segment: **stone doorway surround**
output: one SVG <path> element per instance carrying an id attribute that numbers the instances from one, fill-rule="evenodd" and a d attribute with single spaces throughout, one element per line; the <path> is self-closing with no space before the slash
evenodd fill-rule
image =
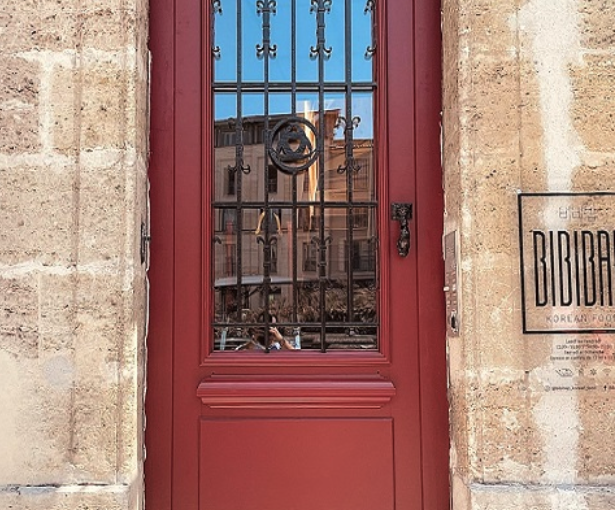
<path id="1" fill-rule="evenodd" d="M 146 359 L 147 259 L 141 260 L 142 223 L 147 233 L 148 101 L 149 74 L 148 5 L 142 0 L 6 1 L 0 16 L 0 252 L 0 508 L 125 510 L 143 508 L 143 403 Z M 615 189 L 615 63 L 615 5 L 607 0 L 443 0 L 443 158 L 446 207 L 443 217 L 446 232 L 458 232 L 460 335 L 448 337 L 450 378 L 452 509 L 457 510 L 561 509 L 598 510 L 615 507 L 614 377 L 613 334 L 568 336 L 572 338 L 597 338 L 603 353 L 600 358 L 561 367 L 551 358 L 566 336 L 522 334 L 517 205 L 517 192 L 589 192 Z M 552 391 L 561 368 L 573 371 L 568 391 Z"/>

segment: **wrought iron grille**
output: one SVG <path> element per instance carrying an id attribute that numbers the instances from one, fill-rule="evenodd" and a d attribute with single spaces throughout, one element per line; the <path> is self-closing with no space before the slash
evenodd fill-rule
<path id="1" fill-rule="evenodd" d="M 214 319 L 214 349 L 223 351 L 253 349 L 269 352 L 276 350 L 378 349 L 378 256 L 376 172 L 374 156 L 375 38 L 375 0 L 213 0 L 211 6 L 214 110 L 214 222 L 216 233 L 213 244 Z"/>

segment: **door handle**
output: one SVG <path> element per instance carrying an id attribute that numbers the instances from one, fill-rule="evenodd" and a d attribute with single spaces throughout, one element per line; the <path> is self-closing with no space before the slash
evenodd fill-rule
<path id="1" fill-rule="evenodd" d="M 391 203 L 391 219 L 400 223 L 400 234 L 397 243 L 398 254 L 402 257 L 406 257 L 408 255 L 411 243 L 409 227 L 408 226 L 408 222 L 412 217 L 412 204 L 408 203 Z"/>

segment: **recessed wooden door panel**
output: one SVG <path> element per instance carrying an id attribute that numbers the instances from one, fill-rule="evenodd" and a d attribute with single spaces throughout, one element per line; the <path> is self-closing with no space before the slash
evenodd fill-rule
<path id="1" fill-rule="evenodd" d="M 394 510 L 392 419 L 264 419 L 206 419 L 201 421 L 201 508 L 216 510 L 310 510 L 317 509 Z M 347 478 L 353 480 L 350 484 L 343 482 Z"/>

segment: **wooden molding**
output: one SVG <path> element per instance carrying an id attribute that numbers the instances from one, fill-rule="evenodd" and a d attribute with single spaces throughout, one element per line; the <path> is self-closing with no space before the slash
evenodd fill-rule
<path id="1" fill-rule="evenodd" d="M 335 377 L 298 377 L 282 376 L 278 377 L 266 376 L 257 377 L 225 376 L 214 375 L 202 381 L 198 386 L 197 395 L 205 405 L 211 408 L 292 409 L 307 408 L 316 409 L 349 408 L 359 409 L 380 408 L 387 404 L 395 394 L 396 390 L 392 382 L 379 376 Z"/>

